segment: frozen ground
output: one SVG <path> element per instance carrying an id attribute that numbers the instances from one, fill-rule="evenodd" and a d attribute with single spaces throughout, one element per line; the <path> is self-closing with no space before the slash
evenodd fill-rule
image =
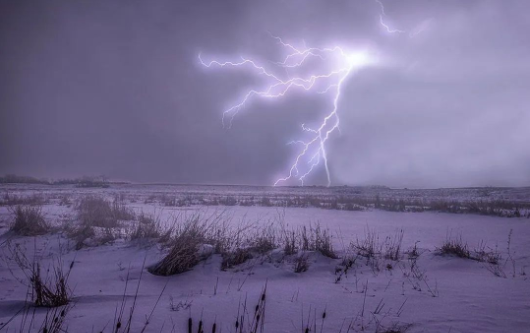
<path id="1" fill-rule="evenodd" d="M 166 205 L 158 199 L 162 196 L 263 196 L 261 189 L 240 187 L 183 187 L 190 192 L 168 186 L 124 186 L 106 189 L 80 189 L 69 187 L 50 187 L 10 185 L 1 188 L 11 195 L 27 197 L 36 193 L 44 198 L 42 211 L 47 221 L 59 225 L 77 223 L 76 203 L 86 195 L 97 195 L 110 199 L 121 194 L 126 205 L 135 212 L 156 215 L 163 225 L 170 226 L 177 217 L 224 215 L 223 220 L 235 227 L 248 224 L 296 230 L 300 227 L 318 224 L 329 231 L 338 259 L 327 258 L 316 251 L 304 252 L 308 259 L 308 271 L 297 273 L 292 269 L 297 256 L 284 256 L 280 248 L 225 271 L 220 270 L 222 256 L 214 254 L 188 272 L 167 277 L 151 275 L 145 268 L 161 259 L 168 252 L 157 244 L 117 239 L 106 244 L 75 250 L 65 232 L 59 231 L 36 237 L 22 237 L 6 231 L 13 219 L 9 206 L 0 207 L 0 225 L 2 256 L 0 263 L 0 324 L 1 330 L 16 332 L 24 325 L 24 331 L 38 332 L 46 312 L 46 308 L 20 312 L 28 296 L 28 281 L 12 253 L 14 248 L 32 258 L 35 253 L 43 267 L 50 267 L 60 252 L 65 266 L 75 261 L 68 281 L 73 293 L 72 309 L 67 314 L 65 329 L 69 332 L 114 332 L 115 311 L 124 303 L 124 291 L 127 285 L 126 314 L 133 303 L 137 286 L 140 282 L 131 331 L 160 332 L 186 332 L 189 316 L 196 322 L 202 318 L 207 332 L 212 332 L 212 323 L 217 322 L 217 332 L 236 332 L 234 324 L 246 299 L 251 314 L 266 285 L 264 332 L 304 332 L 309 323 L 309 332 L 357 332 L 403 332 L 407 326 L 407 332 L 529 332 L 530 322 L 530 219 L 465 214 L 393 212 L 370 209 L 362 211 L 333 210 L 314 208 L 236 206 Z M 470 200 L 479 198 L 491 198 L 528 203 L 528 189 L 467 189 L 463 190 L 412 191 L 416 197 L 424 199 Z M 482 248 L 502 256 L 497 264 L 435 254 L 446 240 L 461 238 L 471 249 Z M 383 255 L 368 259 L 360 255 L 349 245 L 362 244 L 371 234 L 382 249 L 400 234 L 403 229 L 402 253 L 399 260 L 385 259 Z M 361 191 L 355 195 L 373 196 L 375 190 L 382 197 L 413 195 L 406 190 L 372 189 L 285 189 L 265 191 L 272 197 L 301 195 L 298 191 L 321 197 L 334 195 L 335 191 Z M 342 263 L 344 257 L 357 259 L 345 275 Z M 420 256 L 414 260 L 406 252 L 416 245 Z"/>

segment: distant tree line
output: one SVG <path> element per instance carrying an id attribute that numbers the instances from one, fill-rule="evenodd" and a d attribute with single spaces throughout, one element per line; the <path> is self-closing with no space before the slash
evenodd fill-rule
<path id="1" fill-rule="evenodd" d="M 21 176 L 13 174 L 8 174 L 3 177 L 0 177 L 0 183 L 5 183 L 3 184 L 12 183 L 34 184 L 50 184 L 50 181 L 46 179 L 38 179 L 34 177 L 26 176 Z"/>
<path id="2" fill-rule="evenodd" d="M 39 179 L 34 177 L 28 176 L 23 176 L 12 174 L 8 174 L 0 178 L 0 184 L 32 184 L 55 185 L 74 185 L 77 187 L 108 187 L 112 184 L 124 183 L 126 182 L 110 182 L 106 176 L 85 176 L 76 178 L 68 179 L 59 179 L 55 180 L 51 179 Z"/>

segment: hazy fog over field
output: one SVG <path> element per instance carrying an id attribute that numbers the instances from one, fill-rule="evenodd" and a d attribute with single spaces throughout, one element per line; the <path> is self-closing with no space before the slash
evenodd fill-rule
<path id="1" fill-rule="evenodd" d="M 329 139 L 327 153 L 332 184 L 376 184 L 405 187 L 473 186 L 530 186 L 530 34 L 530 2 L 525 0 L 495 1 L 480 0 L 452 1 L 385 0 L 385 24 L 404 33 L 389 33 L 380 23 L 381 7 L 376 1 L 172 1 L 156 1 L 0 1 L 0 174 L 13 173 L 55 178 L 95 174 L 143 182 L 255 184 L 271 185 L 277 177 L 286 176 L 297 151 L 286 143 L 299 137 L 301 123 L 316 125 L 329 105 L 319 96 L 298 92 L 272 102 L 255 100 L 239 112 L 230 130 L 221 123 L 222 112 L 260 80 L 246 71 L 209 69 L 200 65 L 197 54 L 226 61 L 244 55 L 268 63 L 279 60 L 278 44 L 271 34 L 300 47 L 327 47 L 339 44 L 353 50 L 369 47 L 380 57 L 375 65 L 360 69 L 345 81 L 339 105 L 340 130 Z M 322 164 L 306 180 L 306 184 L 327 184 Z"/>

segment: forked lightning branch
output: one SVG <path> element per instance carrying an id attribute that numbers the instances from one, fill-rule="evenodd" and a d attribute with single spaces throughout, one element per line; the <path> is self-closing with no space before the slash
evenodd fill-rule
<path id="1" fill-rule="evenodd" d="M 296 181 L 302 185 L 308 176 L 322 167 L 326 174 L 328 186 L 332 183 L 328 160 L 327 148 L 328 142 L 333 134 L 339 130 L 341 93 L 348 78 L 358 69 L 374 61 L 367 51 L 353 51 L 341 46 L 335 46 L 327 48 L 301 48 L 285 42 L 279 37 L 273 37 L 285 53 L 281 61 L 261 63 L 249 57 L 241 57 L 234 61 L 207 59 L 199 53 L 199 60 L 202 65 L 208 67 L 225 67 L 237 70 L 245 70 L 250 71 L 263 79 L 261 87 L 249 87 L 242 97 L 225 110 L 222 117 L 223 125 L 229 128 L 233 125 L 234 119 L 244 108 L 251 108 L 252 103 L 260 99 L 279 99 L 296 90 L 300 90 L 310 94 L 318 94 L 326 100 L 327 109 L 323 110 L 321 118 L 313 128 L 302 123 L 299 130 L 301 138 L 288 143 L 299 146 L 284 176 L 275 181 L 274 185 L 287 184 L 291 181 Z"/>

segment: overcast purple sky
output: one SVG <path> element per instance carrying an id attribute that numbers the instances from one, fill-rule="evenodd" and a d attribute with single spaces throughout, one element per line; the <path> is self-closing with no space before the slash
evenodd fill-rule
<path id="1" fill-rule="evenodd" d="M 145 182 L 272 184 L 277 176 L 286 174 L 297 150 L 286 144 L 300 133 L 300 125 L 321 118 L 325 100 L 316 95 L 294 94 L 271 103 L 256 100 L 235 118 L 231 129 L 223 128 L 221 118 L 223 110 L 257 80 L 245 71 L 207 70 L 198 63 L 197 53 L 229 59 L 243 54 L 276 62 L 278 44 L 267 31 L 297 45 L 326 46 L 338 44 L 353 49 L 369 46 L 382 58 L 378 64 L 361 69 L 345 82 L 340 103 L 341 130 L 328 141 L 328 155 L 332 185 L 361 185 L 376 184 L 400 187 L 499 186 L 521 186 L 530 184 L 530 0 L 382 0 L 386 8 L 385 23 L 394 28 L 422 32 L 411 39 L 409 34 L 388 34 L 379 23 L 380 6 L 372 0 L 195 1 L 0 1 L 0 174 L 12 173 L 56 178 L 100 174 L 114 178 Z M 326 184 L 326 174 L 321 166 L 307 180 L 306 184 Z"/>

